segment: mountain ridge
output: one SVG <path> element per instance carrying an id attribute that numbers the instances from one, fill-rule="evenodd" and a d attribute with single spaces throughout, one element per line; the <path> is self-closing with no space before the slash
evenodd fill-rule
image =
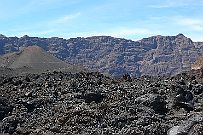
<path id="1" fill-rule="evenodd" d="M 12 37 L 0 36 L 0 54 L 4 54 L 10 52 L 14 52 L 20 50 L 25 47 L 32 45 L 37 45 L 41 47 L 47 51 L 60 59 L 65 61 L 71 64 L 77 64 L 82 65 L 87 68 L 97 71 L 110 74 L 114 76 L 120 76 L 123 74 L 128 73 L 133 76 L 152 75 L 174 75 L 183 71 L 190 70 L 192 64 L 203 52 L 203 42 L 194 42 L 189 38 L 185 37 L 183 34 L 179 34 L 175 36 L 162 36 L 160 35 L 142 39 L 137 41 L 127 40 L 123 38 L 116 38 L 109 36 L 97 36 L 89 37 L 85 38 L 81 37 L 66 39 L 55 37 L 50 38 L 46 38 L 30 37 L 26 35 L 20 38 L 16 37 Z"/>

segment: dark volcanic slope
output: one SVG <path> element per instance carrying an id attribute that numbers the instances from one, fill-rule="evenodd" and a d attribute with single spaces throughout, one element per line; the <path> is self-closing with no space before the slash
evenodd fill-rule
<path id="1" fill-rule="evenodd" d="M 73 66 L 64 62 L 48 53 L 38 46 L 30 46 L 25 48 L 19 52 L 6 54 L 1 57 L 0 58 L 0 65 L 1 69 L 4 69 L 13 70 L 17 72 L 18 69 L 19 71 L 20 72 L 41 72 L 51 70 L 59 70 L 72 69 L 73 71 Z M 75 71 L 77 69 L 76 65 L 75 67 Z"/>
<path id="2" fill-rule="evenodd" d="M 35 44 L 40 46 L 47 51 L 53 54 L 59 58 L 73 64 L 79 64 L 90 69 L 96 70 L 105 73 L 109 73 L 116 76 L 126 73 L 139 76 L 142 75 L 173 75 L 181 72 L 186 70 L 190 70 L 191 65 L 196 59 L 199 55 L 203 53 L 203 43 L 200 42 L 196 43 L 182 34 L 178 34 L 177 36 L 155 36 L 143 39 L 139 41 L 135 41 L 118 38 L 114 38 L 109 36 L 97 36 L 85 38 L 76 38 L 66 39 L 54 37 L 52 38 L 43 38 L 31 37 L 25 36 L 20 38 L 14 37 L 6 37 L 2 35 L 0 37 L 0 54 L 4 54 L 6 53 L 20 50 L 23 47 Z"/>
<path id="3" fill-rule="evenodd" d="M 117 82 L 114 80 L 97 73 L 78 73 L 74 74 L 58 72 L 36 75 L 32 75 L 8 78 L 0 77 L 0 133 L 8 133 L 18 135 L 105 135 L 168 135 L 183 135 L 202 135 L 203 131 L 203 85 L 198 83 L 194 77 L 190 77 L 184 74 L 168 79 L 149 78 L 145 77 L 128 82 L 128 81 Z"/>

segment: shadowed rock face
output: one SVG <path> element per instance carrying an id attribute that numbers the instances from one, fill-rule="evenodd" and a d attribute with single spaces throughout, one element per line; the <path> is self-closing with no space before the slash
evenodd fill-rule
<path id="1" fill-rule="evenodd" d="M 8 101 L 8 99 L 3 97 L 0 97 L 0 120 L 1 120 L 8 115 L 9 112 L 12 112 L 12 108 L 13 108 Z"/>
<path id="2" fill-rule="evenodd" d="M 87 68 L 116 76 L 120 76 L 126 73 L 134 76 L 147 75 L 174 75 L 183 71 L 190 70 L 192 63 L 196 60 L 199 55 L 203 53 L 203 42 L 194 42 L 190 39 L 186 37 L 182 34 L 178 34 L 177 36 L 155 36 L 143 39 L 139 41 L 135 41 L 118 38 L 114 38 L 109 36 L 97 36 L 85 38 L 77 38 L 65 39 L 56 37 L 50 38 L 43 38 L 24 36 L 20 38 L 14 37 L 10 37 L 0 36 L 0 54 L 5 54 L 5 53 L 18 51 L 22 49 L 27 46 L 33 45 L 37 45 L 56 56 L 60 59 L 64 60 L 72 64 L 82 65 Z"/>

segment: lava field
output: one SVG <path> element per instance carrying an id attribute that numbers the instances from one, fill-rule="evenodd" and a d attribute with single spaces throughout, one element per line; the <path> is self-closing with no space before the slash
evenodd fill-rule
<path id="1" fill-rule="evenodd" d="M 4 76 L 0 77 L 0 133 L 4 134 L 23 135 L 107 135 L 203 135 L 203 85 L 194 76 L 190 76 L 186 74 L 181 74 L 174 77 L 166 78 L 152 77 L 144 76 L 140 78 L 131 78 L 127 75 L 120 79 L 115 79 L 96 72 L 86 73 L 82 72 L 78 73 L 56 72 L 39 74 L 30 74 L 22 76 L 10 77 Z"/>

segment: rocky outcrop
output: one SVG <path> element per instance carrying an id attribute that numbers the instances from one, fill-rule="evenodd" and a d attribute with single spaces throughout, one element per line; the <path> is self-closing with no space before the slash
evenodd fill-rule
<path id="1" fill-rule="evenodd" d="M 191 69 L 194 70 L 198 70 L 203 68 L 203 56 L 202 55 L 198 57 L 196 61 L 192 64 Z"/>
<path id="2" fill-rule="evenodd" d="M 183 71 L 190 70 L 192 64 L 196 59 L 199 55 L 203 53 L 203 43 L 199 42 L 196 43 L 182 34 L 178 34 L 177 36 L 155 36 L 143 39 L 139 41 L 135 41 L 118 38 L 114 38 L 109 36 L 97 36 L 85 38 L 78 37 L 78 38 L 65 39 L 56 37 L 48 38 L 43 38 L 24 36 L 20 38 L 14 37 L 6 37 L 2 35 L 0 37 L 0 54 L 22 50 L 25 47 L 32 45 L 37 45 L 61 59 L 69 63 L 82 65 L 87 68 L 104 73 L 110 74 L 114 76 L 120 76 L 126 73 L 130 74 L 131 76 L 152 75 L 174 75 Z"/>

